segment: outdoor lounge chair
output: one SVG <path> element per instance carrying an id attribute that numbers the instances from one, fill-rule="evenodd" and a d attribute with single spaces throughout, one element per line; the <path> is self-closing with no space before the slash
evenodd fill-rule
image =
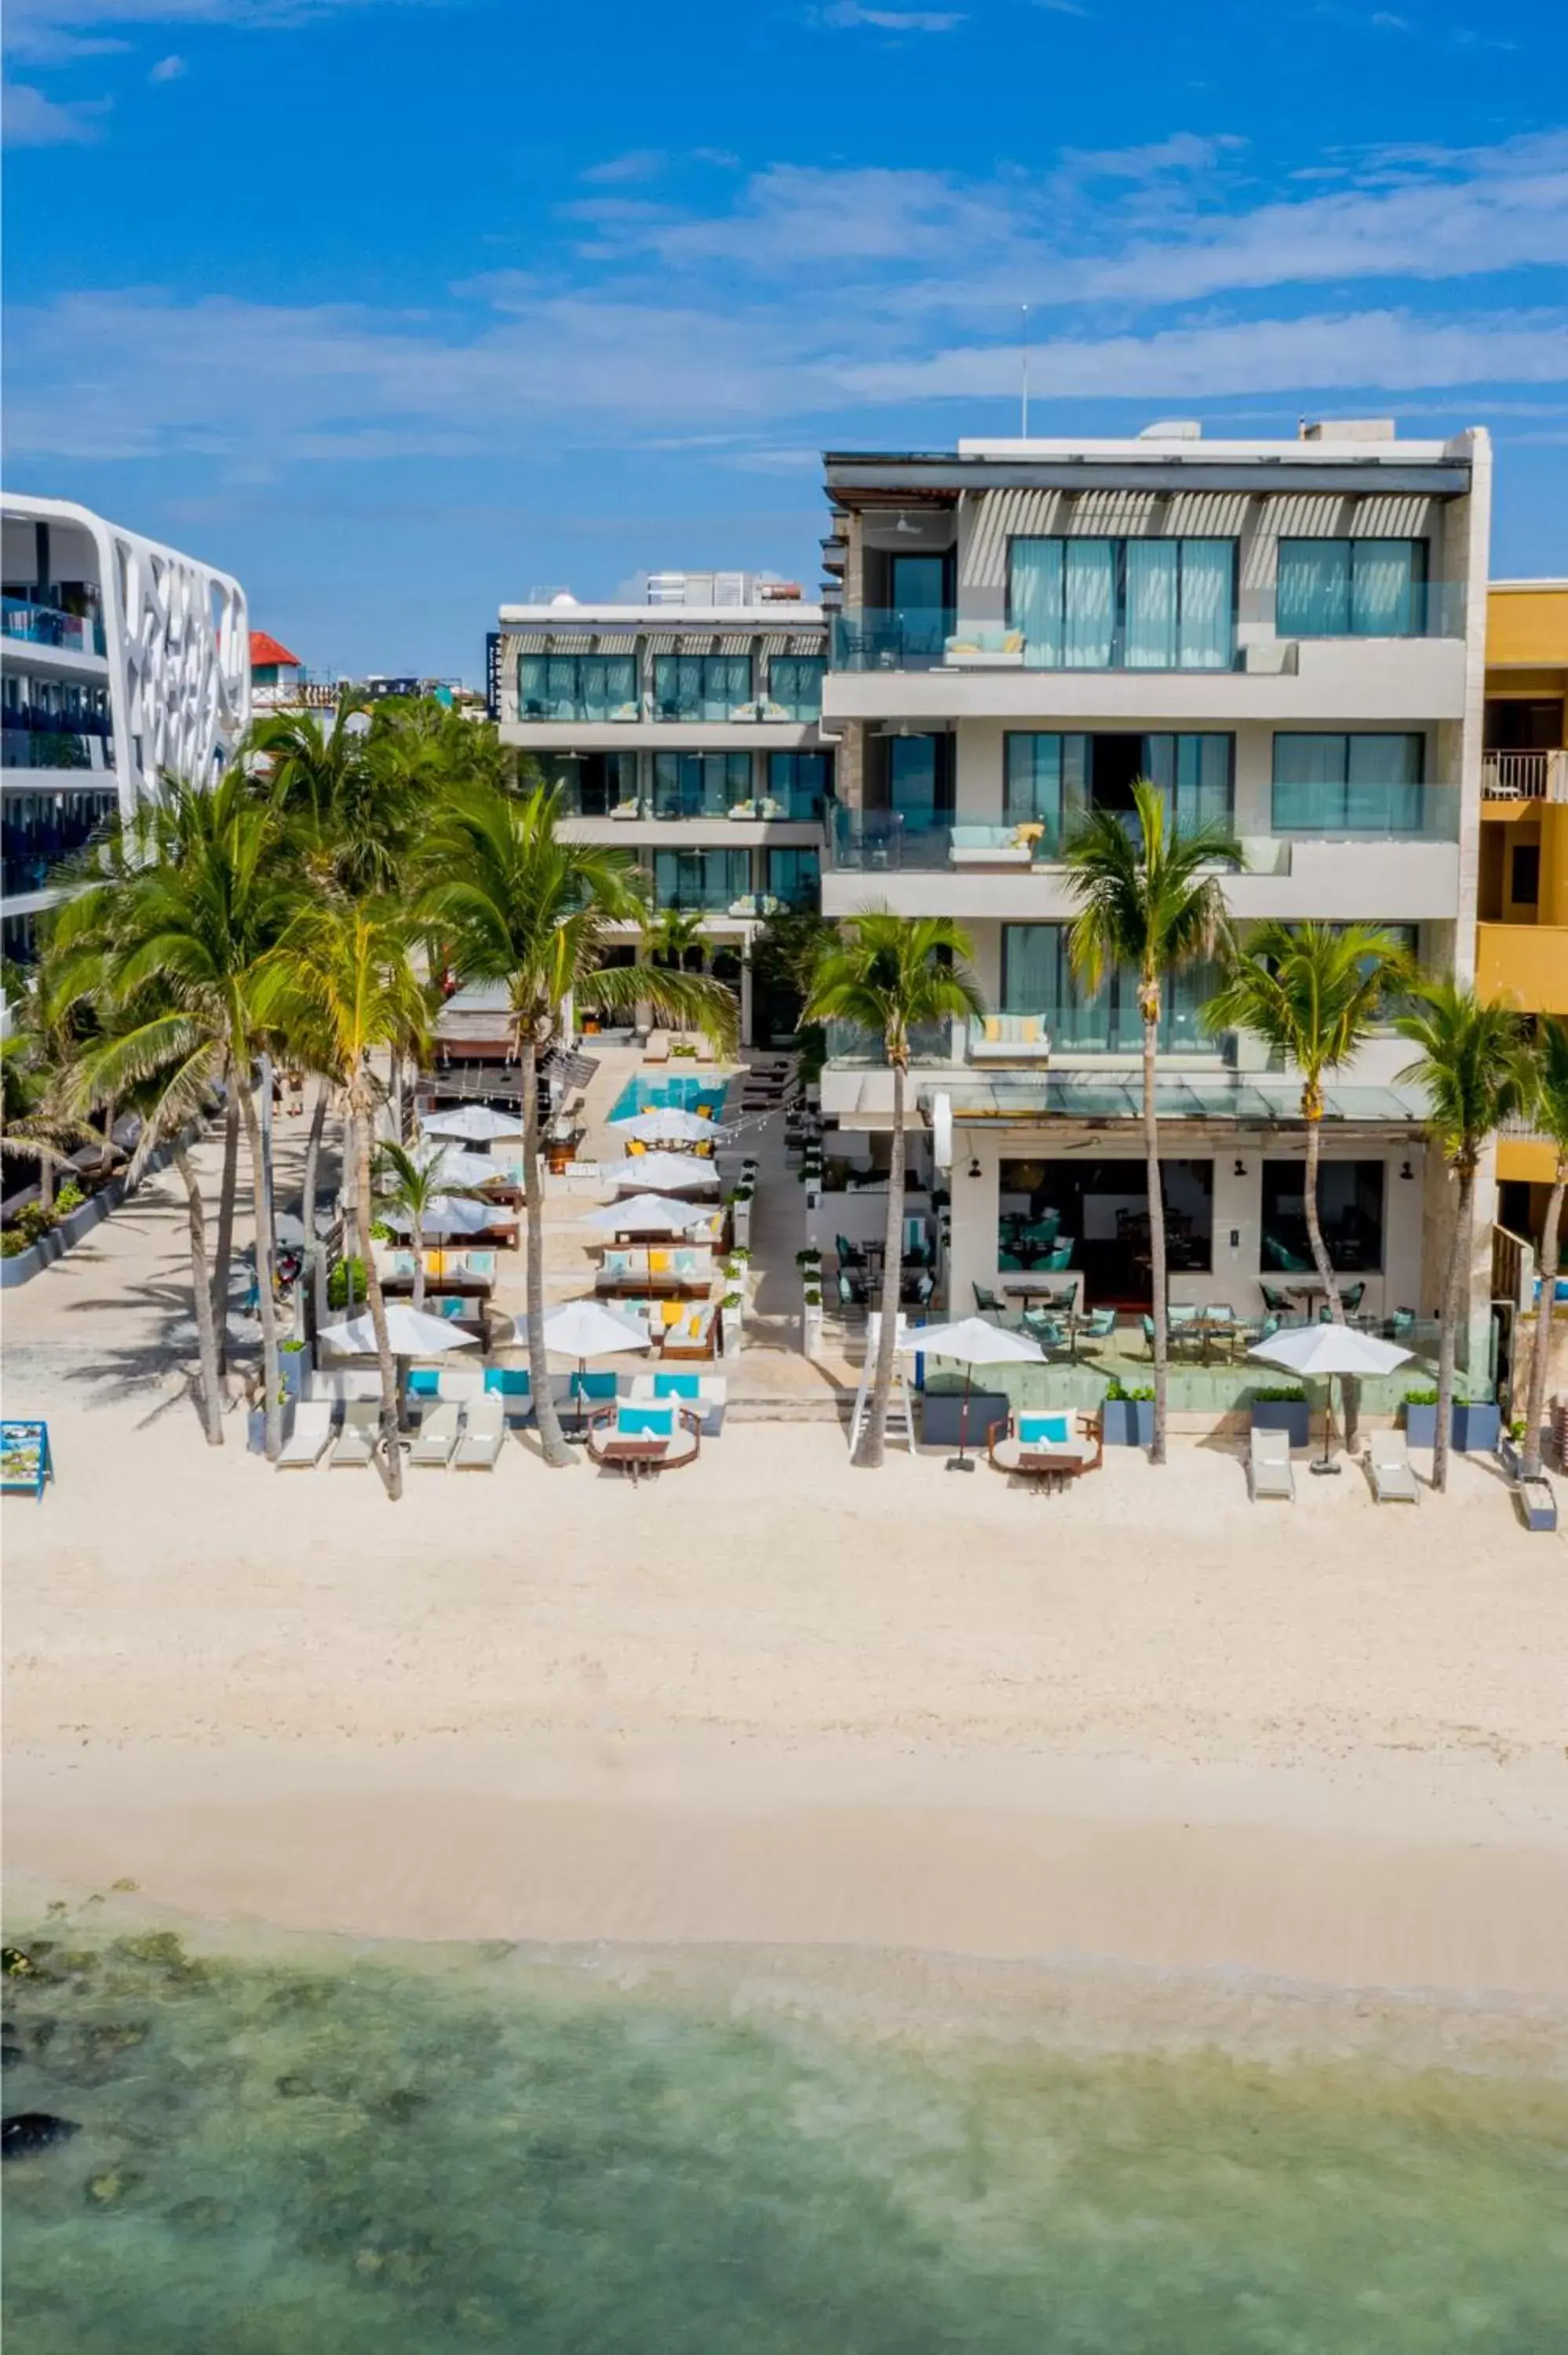
<path id="1" fill-rule="evenodd" d="M 296 1406 L 293 1428 L 277 1460 L 277 1469 L 314 1467 L 333 1438 L 334 1402 L 330 1400 L 300 1401 Z"/>
<path id="2" fill-rule="evenodd" d="M 491 1366 L 483 1369 L 483 1389 L 486 1393 L 499 1397 L 502 1401 L 506 1420 L 510 1423 L 522 1423 L 532 1417 L 533 1406 L 530 1370 L 525 1368 Z"/>
<path id="3" fill-rule="evenodd" d="M 1255 1429 L 1250 1433 L 1249 1487 L 1254 1502 L 1267 1497 L 1294 1502 L 1295 1489 L 1288 1433 Z"/>
<path id="4" fill-rule="evenodd" d="M 649 1033 L 644 1050 L 644 1061 L 652 1063 L 667 1063 L 671 1059 L 671 1040 L 668 1031 L 661 1028 L 653 1028 Z"/>
<path id="5" fill-rule="evenodd" d="M 378 1401 L 350 1401 L 345 1403 L 343 1425 L 329 1461 L 331 1468 L 366 1466 L 373 1461 L 380 1428 L 381 1408 Z"/>
<path id="6" fill-rule="evenodd" d="M 499 1457 L 505 1437 L 505 1401 L 496 1393 L 488 1393 L 471 1401 L 468 1407 L 465 1426 L 452 1459 L 453 1469 L 493 1469 Z"/>
<path id="7" fill-rule="evenodd" d="M 1419 1503 L 1419 1488 L 1406 1455 L 1405 1440 L 1398 1431 L 1377 1431 L 1371 1435 L 1366 1451 L 1367 1470 L 1377 1503 L 1394 1501 Z"/>
<path id="8" fill-rule="evenodd" d="M 446 1469 L 458 1444 L 462 1409 L 455 1401 L 437 1403 L 425 1414 L 409 1452 L 409 1465 Z"/>

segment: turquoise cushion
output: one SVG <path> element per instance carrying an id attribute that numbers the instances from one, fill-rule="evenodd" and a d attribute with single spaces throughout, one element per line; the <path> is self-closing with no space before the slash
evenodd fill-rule
<path id="1" fill-rule="evenodd" d="M 509 1396 L 530 1396 L 531 1378 L 527 1369 L 487 1368 L 484 1372 L 484 1389 L 488 1392 Z"/>
<path id="2" fill-rule="evenodd" d="M 619 1410 L 616 1427 L 619 1435 L 670 1437 L 673 1435 L 673 1408 L 622 1405 Z"/>
<path id="3" fill-rule="evenodd" d="M 612 1373 L 575 1372 L 571 1377 L 572 1394 L 581 1399 L 614 1400 L 618 1391 L 618 1377 Z"/>
<path id="4" fill-rule="evenodd" d="M 440 1369 L 411 1369 L 408 1377 L 408 1391 L 410 1396 L 418 1398 L 436 1398 L 440 1396 Z"/>
<path id="5" fill-rule="evenodd" d="M 659 1398 L 673 1397 L 695 1400 L 699 1398 L 701 1377 L 694 1373 L 660 1372 L 653 1376 L 654 1395 Z"/>
<path id="6" fill-rule="evenodd" d="M 1068 1416 L 1065 1413 L 1020 1414 L 1018 1425 L 1019 1438 L 1024 1444 L 1065 1446 L 1069 1442 Z"/>

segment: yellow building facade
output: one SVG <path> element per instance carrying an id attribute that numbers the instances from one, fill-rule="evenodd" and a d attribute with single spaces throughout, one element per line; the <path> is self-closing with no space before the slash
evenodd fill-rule
<path id="1" fill-rule="evenodd" d="M 1489 589 L 1486 660 L 1482 820 L 1478 887 L 1477 983 L 1482 996 L 1510 996 L 1527 1012 L 1568 1015 L 1568 580 L 1493 582 Z M 1552 1148 L 1523 1138 L 1504 1138 L 1498 1148 L 1499 1185 L 1542 1187 L 1553 1177 Z M 1523 1231 L 1537 1231 L 1532 1214 Z"/>

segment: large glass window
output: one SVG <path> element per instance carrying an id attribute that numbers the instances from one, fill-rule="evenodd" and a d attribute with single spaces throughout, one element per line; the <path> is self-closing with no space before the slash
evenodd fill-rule
<path id="1" fill-rule="evenodd" d="M 657 849 L 653 855 L 655 904 L 658 908 L 712 913 L 723 912 L 750 893 L 750 854 L 745 850 L 694 850 Z"/>
<path id="2" fill-rule="evenodd" d="M 1093 996 L 1085 992 L 1072 972 L 1068 951 L 1069 926 L 1063 924 L 1003 924 L 1001 932 L 1002 965 L 1001 1013 L 1043 1017 L 1055 1050 L 1128 1054 L 1142 1050 L 1142 1021 L 1138 1000 L 1137 974 L 1130 969 L 1112 973 Z M 1207 963 L 1165 976 L 1159 1040 L 1160 1053 L 1215 1052 L 1213 1045 L 1200 1028 L 1199 1011 L 1216 986 L 1216 970 Z"/>
<path id="3" fill-rule="evenodd" d="M 637 719 L 640 714 L 635 655 L 534 655 L 519 656 L 518 683 L 519 711 L 522 719 L 584 722 Z"/>
<path id="4" fill-rule="evenodd" d="M 750 655 L 666 655 L 654 657 L 654 692 L 656 715 L 660 719 L 725 721 L 752 698 L 752 664 Z"/>
<path id="5" fill-rule="evenodd" d="M 1152 1259 L 1146 1167 L 1133 1157 L 1088 1158 L 1075 1156 L 1055 1159 L 1005 1159 L 1000 1164 L 998 1264 L 1001 1270 L 1054 1271 L 1066 1266 L 1080 1272 L 1086 1303 L 1139 1307 L 1151 1298 Z M 1172 1157 L 1160 1160 L 1160 1176 L 1169 1270 L 1181 1273 L 1209 1273 L 1212 1267 L 1213 1161 Z"/>
<path id="6" fill-rule="evenodd" d="M 1272 827 L 1277 833 L 1404 835 L 1422 832 L 1425 740 L 1420 732 L 1318 733 L 1278 732 L 1274 737 Z"/>
<path id="7" fill-rule="evenodd" d="M 822 682 L 826 667 L 825 655 L 774 655 L 769 666 L 769 701 L 784 709 L 791 719 L 807 723 L 820 719 L 821 709 Z"/>
<path id="8" fill-rule="evenodd" d="M 603 752 L 565 759 L 546 755 L 544 766 L 550 782 L 561 785 L 567 809 L 574 815 L 595 817 L 609 816 L 627 805 L 635 805 L 638 799 L 637 754 L 630 752 Z"/>
<path id="9" fill-rule="evenodd" d="M 1278 546 L 1276 628 L 1280 636 L 1338 635 L 1407 635 L 1423 634 L 1426 623 L 1427 542 L 1418 539 L 1282 539 Z"/>
<path id="10" fill-rule="evenodd" d="M 1380 1271 L 1383 1264 L 1384 1184 L 1385 1172 L 1383 1161 L 1324 1159 L 1319 1167 L 1318 1214 L 1331 1266 L 1342 1272 Z M 1314 1267 L 1306 1218 L 1304 1162 L 1298 1158 L 1263 1162 L 1261 1271 L 1266 1277 L 1275 1272 L 1310 1273 Z"/>
<path id="11" fill-rule="evenodd" d="M 1212 824 L 1229 826 L 1233 815 L 1233 738 L 1224 733 L 1095 736 L 1033 732 L 1008 734 L 1004 747 L 1004 815 L 1013 822 L 1037 822 L 1044 827 L 1040 855 L 1054 856 L 1089 807 L 1131 812 L 1131 781 L 1140 775 L 1158 786 L 1173 824 L 1188 834 Z"/>
<path id="12" fill-rule="evenodd" d="M 768 756 L 767 797 L 778 805 L 778 815 L 801 823 L 821 820 L 832 789 L 832 761 L 830 753 L 772 752 Z"/>
<path id="13" fill-rule="evenodd" d="M 751 757 L 748 753 L 683 753 L 660 751 L 653 756 L 653 813 L 657 819 L 725 815 L 735 804 L 752 798 Z"/>
<path id="14" fill-rule="evenodd" d="M 820 855 L 814 847 L 776 847 L 768 851 L 768 891 L 791 909 L 816 909 L 820 899 Z"/>
<path id="15" fill-rule="evenodd" d="M 55 866 L 76 852 L 112 817 L 118 806 L 118 795 L 113 790 L 7 792 L 0 799 L 0 856 L 7 892 L 16 893 L 44 888 Z"/>
<path id="16" fill-rule="evenodd" d="M 952 807 L 950 738 L 934 735 L 910 735 L 886 738 L 889 806 L 901 819 L 906 831 L 917 833 L 934 827 L 938 815 L 949 813 Z"/>
<path id="17" fill-rule="evenodd" d="M 1020 537 L 1009 543 L 1009 621 L 1024 637 L 1024 662 L 1031 666 L 1074 669 L 1229 669 L 1234 661 L 1235 542 L 1227 538 L 1118 539 Z"/>

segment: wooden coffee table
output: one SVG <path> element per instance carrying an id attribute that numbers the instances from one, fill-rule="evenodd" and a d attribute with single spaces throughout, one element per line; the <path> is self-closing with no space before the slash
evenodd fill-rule
<path id="1" fill-rule="evenodd" d="M 626 1472 L 634 1484 L 656 1471 L 668 1453 L 670 1441 L 662 1436 L 649 1435 L 642 1437 L 622 1437 L 607 1440 L 599 1451 L 599 1461 Z"/>

